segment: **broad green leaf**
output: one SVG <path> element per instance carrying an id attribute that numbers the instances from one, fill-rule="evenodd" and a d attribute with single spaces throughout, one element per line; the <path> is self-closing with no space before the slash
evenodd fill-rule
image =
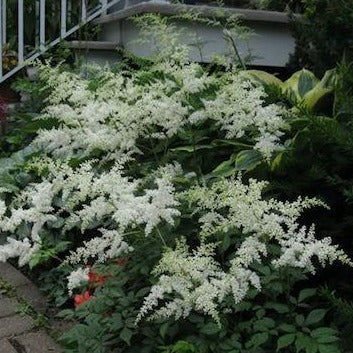
<path id="1" fill-rule="evenodd" d="M 170 323 L 167 322 L 163 323 L 160 327 L 159 332 L 161 337 L 164 339 L 168 330 L 169 326 L 169 324 Z"/>
<path id="2" fill-rule="evenodd" d="M 212 143 L 213 146 L 232 146 L 237 147 L 242 149 L 247 148 L 251 148 L 252 146 L 248 144 L 243 143 L 236 141 L 231 140 L 215 139 L 217 140 L 213 140 Z"/>
<path id="3" fill-rule="evenodd" d="M 326 314 L 327 310 L 323 309 L 315 309 L 309 313 L 305 321 L 305 322 L 306 325 L 310 325 L 315 324 L 319 322 L 323 319 Z"/>
<path id="4" fill-rule="evenodd" d="M 258 331 L 267 331 L 275 327 L 275 322 L 274 320 L 270 318 L 265 317 L 261 319 L 256 321 L 254 324 L 254 329 L 256 329 Z"/>
<path id="5" fill-rule="evenodd" d="M 291 334 L 287 334 L 280 337 L 277 342 L 277 351 L 292 344 L 294 342 L 296 335 L 293 333 L 289 333 Z"/>
<path id="6" fill-rule="evenodd" d="M 283 86 L 283 82 L 275 76 L 267 72 L 259 70 L 246 70 L 244 74 L 248 77 L 249 77 L 262 84 L 263 85 L 273 85 L 281 87 Z"/>
<path id="7" fill-rule="evenodd" d="M 220 326 L 215 323 L 211 322 L 201 327 L 200 332 L 207 335 L 212 335 L 217 334 L 220 330 Z"/>
<path id="8" fill-rule="evenodd" d="M 298 326 L 302 326 L 303 325 L 305 320 L 303 315 L 299 314 L 301 315 L 297 315 L 295 318 L 295 320 Z"/>
<path id="9" fill-rule="evenodd" d="M 302 334 L 297 334 L 297 337 L 295 342 L 296 348 L 298 353 L 304 350 L 307 353 L 315 353 L 318 351 L 318 347 L 317 343 L 314 339 L 307 335 L 305 335 L 301 333 Z"/>
<path id="10" fill-rule="evenodd" d="M 170 151 L 174 152 L 178 151 L 189 152 L 187 153 L 192 153 L 198 150 L 209 149 L 215 148 L 211 145 L 198 145 L 192 146 L 194 145 L 188 145 L 186 146 L 182 146 L 170 149 Z"/>
<path id="11" fill-rule="evenodd" d="M 268 340 L 269 336 L 270 335 L 266 332 L 262 333 L 258 333 L 252 336 L 252 337 L 249 343 L 254 347 L 257 347 L 263 344 Z"/>
<path id="12" fill-rule="evenodd" d="M 275 310 L 276 311 L 281 314 L 289 312 L 289 307 L 287 305 L 279 303 L 272 303 L 271 308 Z"/>
<path id="13" fill-rule="evenodd" d="M 280 165 L 282 161 L 283 157 L 285 153 L 285 151 L 280 151 L 282 152 L 279 152 L 276 156 L 271 162 L 271 170 L 273 171 L 277 169 Z"/>
<path id="14" fill-rule="evenodd" d="M 298 86 L 298 90 L 299 96 L 303 98 L 306 94 L 314 88 L 319 82 L 319 81 L 312 72 L 304 69 L 300 72 L 302 73 L 299 75 Z"/>
<path id="15" fill-rule="evenodd" d="M 327 327 L 321 327 L 316 329 L 315 329 L 311 332 L 311 336 L 315 338 L 318 338 L 324 336 L 330 336 L 337 335 L 338 333 L 338 331 L 334 329 Z"/>
<path id="16" fill-rule="evenodd" d="M 324 88 L 317 86 L 309 92 L 304 96 L 302 101 L 303 105 L 311 111 L 317 110 L 320 105 L 321 102 L 329 95 L 333 92 L 333 89 L 328 88 Z"/>
<path id="17" fill-rule="evenodd" d="M 235 155 L 232 155 L 230 159 L 221 163 L 210 173 L 221 177 L 226 177 L 230 175 L 235 173 L 236 169 L 234 165 Z"/>
<path id="18" fill-rule="evenodd" d="M 239 152 L 236 158 L 235 162 L 235 166 L 236 170 L 246 170 L 248 171 L 253 169 L 263 161 L 263 158 L 259 151 L 253 150 L 245 150 L 240 152 Z"/>
<path id="19" fill-rule="evenodd" d="M 298 353 L 306 349 L 306 348 L 310 343 L 308 342 L 312 339 L 308 336 L 303 334 L 304 333 L 300 333 L 298 334 L 297 335 L 297 339 L 296 337 L 295 344 L 297 353 Z"/>
<path id="20" fill-rule="evenodd" d="M 315 288 L 308 288 L 300 291 L 298 298 L 298 302 L 300 303 L 304 301 L 306 299 L 315 295 L 317 291 Z"/>
<path id="21" fill-rule="evenodd" d="M 336 84 L 337 75 L 336 73 L 336 69 L 330 69 L 332 70 L 327 70 L 318 85 L 323 88 L 334 88 Z"/>
<path id="22" fill-rule="evenodd" d="M 325 344 L 337 342 L 340 339 L 336 336 L 322 336 L 318 338 L 317 337 L 317 342 L 320 344 Z"/>
<path id="23" fill-rule="evenodd" d="M 59 312 L 59 313 L 55 315 L 56 317 L 61 318 L 66 320 L 70 320 L 74 318 L 75 317 L 75 313 L 74 310 L 68 309 L 66 309 Z"/>
<path id="24" fill-rule="evenodd" d="M 223 252 L 227 250 L 231 244 L 231 239 L 229 235 L 230 234 L 225 234 L 222 240 L 221 247 L 221 248 Z"/>
<path id="25" fill-rule="evenodd" d="M 294 325 L 288 324 L 281 324 L 279 327 L 279 329 L 285 332 L 292 333 L 296 331 L 296 329 Z"/>
<path id="26" fill-rule="evenodd" d="M 283 87 L 283 92 L 288 93 L 293 92 L 294 96 L 299 100 L 300 100 L 311 90 L 320 82 L 311 71 L 304 69 L 293 74 L 288 80 L 284 82 Z"/>
<path id="27" fill-rule="evenodd" d="M 125 327 L 120 333 L 119 337 L 125 342 L 129 345 L 130 345 L 130 341 L 133 333 L 133 331 Z"/>
<path id="28" fill-rule="evenodd" d="M 341 353 L 341 352 L 336 345 L 325 345 L 321 344 L 318 346 L 319 352 L 320 353 Z"/>
<path id="29" fill-rule="evenodd" d="M 193 344 L 190 343 L 186 341 L 178 341 L 173 347 L 172 351 L 170 352 L 175 353 L 195 353 L 196 351 L 196 349 Z"/>

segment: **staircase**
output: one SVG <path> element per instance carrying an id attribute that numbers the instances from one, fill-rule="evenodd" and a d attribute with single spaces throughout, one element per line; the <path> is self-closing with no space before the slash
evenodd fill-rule
<path id="1" fill-rule="evenodd" d="M 0 84 L 24 67 L 28 61 L 33 60 L 58 43 L 75 32 L 82 26 L 100 16 L 106 14 L 109 9 L 123 0 L 0 0 Z"/>

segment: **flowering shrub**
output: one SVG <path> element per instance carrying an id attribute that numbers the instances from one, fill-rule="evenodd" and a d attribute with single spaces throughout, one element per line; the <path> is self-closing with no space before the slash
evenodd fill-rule
<path id="1" fill-rule="evenodd" d="M 218 340 L 228 337 L 224 348 L 209 342 L 200 343 L 200 351 L 260 352 L 294 345 L 299 353 L 307 344 L 337 353 L 336 330 L 324 326 L 325 310 L 316 313 L 309 305 L 302 307 L 298 304 L 308 298 L 302 293 L 297 300 L 290 292 L 295 283 L 336 260 L 349 265 L 353 264 L 330 238 L 317 236 L 314 225 L 302 218 L 304 211 L 315 206 L 328 207 L 319 199 L 305 197 L 284 201 L 269 195 L 267 182 L 251 178 L 239 172 L 261 164 L 269 167 L 286 148 L 285 136 L 294 117 L 290 109 L 268 102 L 264 89 L 254 85 L 235 66 L 212 71 L 186 59 L 187 47 L 178 47 L 172 48 L 137 70 L 91 70 L 86 77 L 46 65 L 41 67 L 40 77 L 48 94 L 46 107 L 39 119 L 54 120 L 53 126 L 39 131 L 21 159 L 9 165 L 9 174 L 19 166 L 24 173 L 22 179 L 1 187 L 0 228 L 4 242 L 0 247 L 0 261 L 18 257 L 19 266 L 33 266 L 49 261 L 67 282 L 67 295 L 73 296 L 77 311 L 64 313 L 68 318 L 76 315 L 85 322 L 63 338 L 71 352 L 81 351 L 104 352 L 107 345 L 131 353 L 143 347 L 147 353 L 165 346 L 165 336 L 176 342 L 185 334 L 178 322 L 187 322 L 193 335 L 190 340 L 197 343 L 197 334 L 216 335 Z M 238 336 L 233 337 L 232 321 L 242 310 L 242 304 L 253 314 L 249 321 L 243 316 Z M 331 332 L 328 343 L 321 340 L 318 323 Z M 286 329 L 278 314 L 286 313 L 285 319 Z M 151 324 L 144 319 L 156 320 Z M 292 297 L 290 305 L 285 302 Z"/>

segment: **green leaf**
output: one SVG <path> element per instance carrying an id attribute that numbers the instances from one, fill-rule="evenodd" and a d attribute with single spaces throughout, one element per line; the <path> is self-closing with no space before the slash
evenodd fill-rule
<path id="1" fill-rule="evenodd" d="M 252 146 L 248 144 L 243 143 L 236 141 L 231 140 L 215 139 L 217 140 L 213 140 L 212 143 L 213 146 L 231 146 L 236 147 L 242 149 L 247 148 L 251 148 Z"/>
<path id="2" fill-rule="evenodd" d="M 271 303 L 266 307 L 268 307 L 272 309 L 281 314 L 289 312 L 290 310 L 288 306 L 288 305 L 283 304 L 279 303 Z"/>
<path id="3" fill-rule="evenodd" d="M 235 155 L 232 155 L 230 159 L 219 164 L 212 172 L 212 174 L 222 177 L 226 177 L 232 174 L 236 171 L 234 164 L 235 159 Z"/>
<path id="4" fill-rule="evenodd" d="M 302 97 L 303 97 L 316 86 L 319 82 L 319 81 L 312 72 L 309 71 L 305 69 L 302 69 L 300 73 L 298 83 L 298 92 L 301 98 Z"/>
<path id="5" fill-rule="evenodd" d="M 75 313 L 74 310 L 68 309 L 67 309 L 60 311 L 56 316 L 56 317 L 64 319 L 69 320 L 73 319 L 75 317 Z"/>
<path id="6" fill-rule="evenodd" d="M 201 326 L 200 332 L 207 335 L 212 335 L 216 334 L 221 330 L 219 326 L 215 323 L 211 322 L 206 324 L 202 327 Z"/>
<path id="7" fill-rule="evenodd" d="M 319 322 L 323 319 L 327 312 L 327 310 L 323 309 L 316 309 L 312 311 L 311 311 L 307 317 L 305 321 L 306 326 L 307 325 L 311 325 L 315 324 Z"/>
<path id="8" fill-rule="evenodd" d="M 120 333 L 119 337 L 125 342 L 129 345 L 130 345 L 130 341 L 133 334 L 133 331 L 125 327 Z"/>
<path id="9" fill-rule="evenodd" d="M 304 95 L 316 86 L 320 82 L 313 73 L 305 69 L 303 69 L 293 74 L 288 80 L 284 82 L 283 87 L 283 92 L 290 94 L 291 91 L 297 99 L 300 100 L 304 97 Z"/>
<path id="10" fill-rule="evenodd" d="M 215 148 L 211 145 L 194 145 L 196 146 L 190 145 L 186 145 L 188 146 L 182 146 L 170 149 L 170 151 L 174 152 L 179 151 L 181 151 L 185 152 L 192 153 L 198 150 L 206 149 L 210 149 Z"/>
<path id="11" fill-rule="evenodd" d="M 246 170 L 248 171 L 253 169 L 263 161 L 263 158 L 259 151 L 253 150 L 245 150 L 238 153 L 235 162 L 235 166 L 236 170 Z"/>
<path id="12" fill-rule="evenodd" d="M 298 298 L 298 303 L 300 303 L 304 301 L 306 299 L 315 295 L 317 291 L 315 288 L 308 288 L 300 291 Z"/>
<path id="13" fill-rule="evenodd" d="M 325 98 L 333 92 L 333 89 L 317 87 L 316 87 L 306 94 L 302 101 L 303 105 L 311 111 L 317 110 L 318 105 L 319 107 L 320 102 L 323 102 Z"/>
<path id="14" fill-rule="evenodd" d="M 315 338 L 318 338 L 324 336 L 330 336 L 337 335 L 338 333 L 338 331 L 334 329 L 327 327 L 321 327 L 316 329 L 315 329 L 311 332 L 311 336 Z"/>
<path id="15" fill-rule="evenodd" d="M 293 333 L 289 333 L 291 334 L 287 334 L 280 337 L 277 342 L 277 350 L 279 350 L 290 345 L 294 342 L 296 335 Z"/>
<path id="16" fill-rule="evenodd" d="M 298 326 L 302 326 L 303 325 L 305 320 L 303 315 L 297 315 L 295 318 L 295 320 Z"/>
<path id="17" fill-rule="evenodd" d="M 262 333 L 258 333 L 252 336 L 252 337 L 249 343 L 254 347 L 257 347 L 263 344 L 268 340 L 269 336 L 270 335 L 266 332 Z"/>
<path id="18" fill-rule="evenodd" d="M 292 333 L 296 331 L 296 329 L 294 325 L 286 324 L 281 324 L 279 327 L 279 329 L 285 332 Z"/>
<path id="19" fill-rule="evenodd" d="M 283 158 L 285 154 L 285 151 L 280 151 L 282 152 L 279 152 L 271 162 L 271 163 L 270 167 L 272 171 L 276 170 L 281 164 Z"/>
<path id="20" fill-rule="evenodd" d="M 224 252 L 228 249 L 231 244 L 231 239 L 229 235 L 230 234 L 225 234 L 222 240 L 221 247 L 222 251 Z"/>
<path id="21" fill-rule="evenodd" d="M 333 343 L 338 341 L 340 339 L 336 336 L 324 336 L 317 338 L 317 342 L 321 344 Z"/>
<path id="22" fill-rule="evenodd" d="M 250 78 L 255 80 L 263 85 L 274 85 L 282 88 L 283 82 L 275 76 L 264 71 L 258 70 L 246 70 L 244 74 Z"/>
<path id="23" fill-rule="evenodd" d="M 296 335 L 298 336 L 297 337 L 295 343 L 296 348 L 297 352 L 297 353 L 301 352 L 301 351 L 306 349 L 306 347 L 310 344 L 309 341 L 311 340 L 309 336 L 302 334 L 304 333 L 300 333 Z"/>
<path id="24" fill-rule="evenodd" d="M 336 69 L 332 69 L 326 71 L 323 77 L 319 83 L 319 86 L 323 88 L 335 88 L 337 76 Z"/>
<path id="25" fill-rule="evenodd" d="M 254 324 L 254 329 L 258 331 L 267 331 L 275 327 L 275 321 L 272 319 L 265 317 L 261 319 L 256 321 Z"/>
<path id="26" fill-rule="evenodd" d="M 340 353 L 340 351 L 336 345 L 324 345 L 320 344 L 318 347 L 320 353 Z"/>
<path id="27" fill-rule="evenodd" d="M 196 349 L 194 345 L 186 341 L 178 341 L 173 347 L 172 351 L 170 352 L 175 353 L 195 353 L 196 351 Z"/>
<path id="28" fill-rule="evenodd" d="M 169 324 L 170 323 L 167 322 L 163 323 L 160 327 L 159 332 L 161 337 L 164 339 L 168 330 L 169 326 Z"/>

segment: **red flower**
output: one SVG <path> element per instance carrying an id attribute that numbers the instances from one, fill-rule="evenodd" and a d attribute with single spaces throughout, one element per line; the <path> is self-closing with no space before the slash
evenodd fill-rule
<path id="1" fill-rule="evenodd" d="M 84 294 L 79 294 L 75 295 L 74 299 L 75 305 L 76 308 L 83 304 L 84 303 L 90 300 L 90 299 L 94 297 L 90 295 L 89 291 L 85 291 Z"/>
<path id="2" fill-rule="evenodd" d="M 116 259 L 116 264 L 120 266 L 124 266 L 125 265 L 127 261 L 126 258 L 121 258 L 117 260 Z"/>
<path id="3" fill-rule="evenodd" d="M 89 282 L 90 282 L 96 285 L 103 285 L 105 282 L 107 278 L 107 276 L 103 276 L 98 274 L 94 272 L 89 272 L 88 277 Z"/>

